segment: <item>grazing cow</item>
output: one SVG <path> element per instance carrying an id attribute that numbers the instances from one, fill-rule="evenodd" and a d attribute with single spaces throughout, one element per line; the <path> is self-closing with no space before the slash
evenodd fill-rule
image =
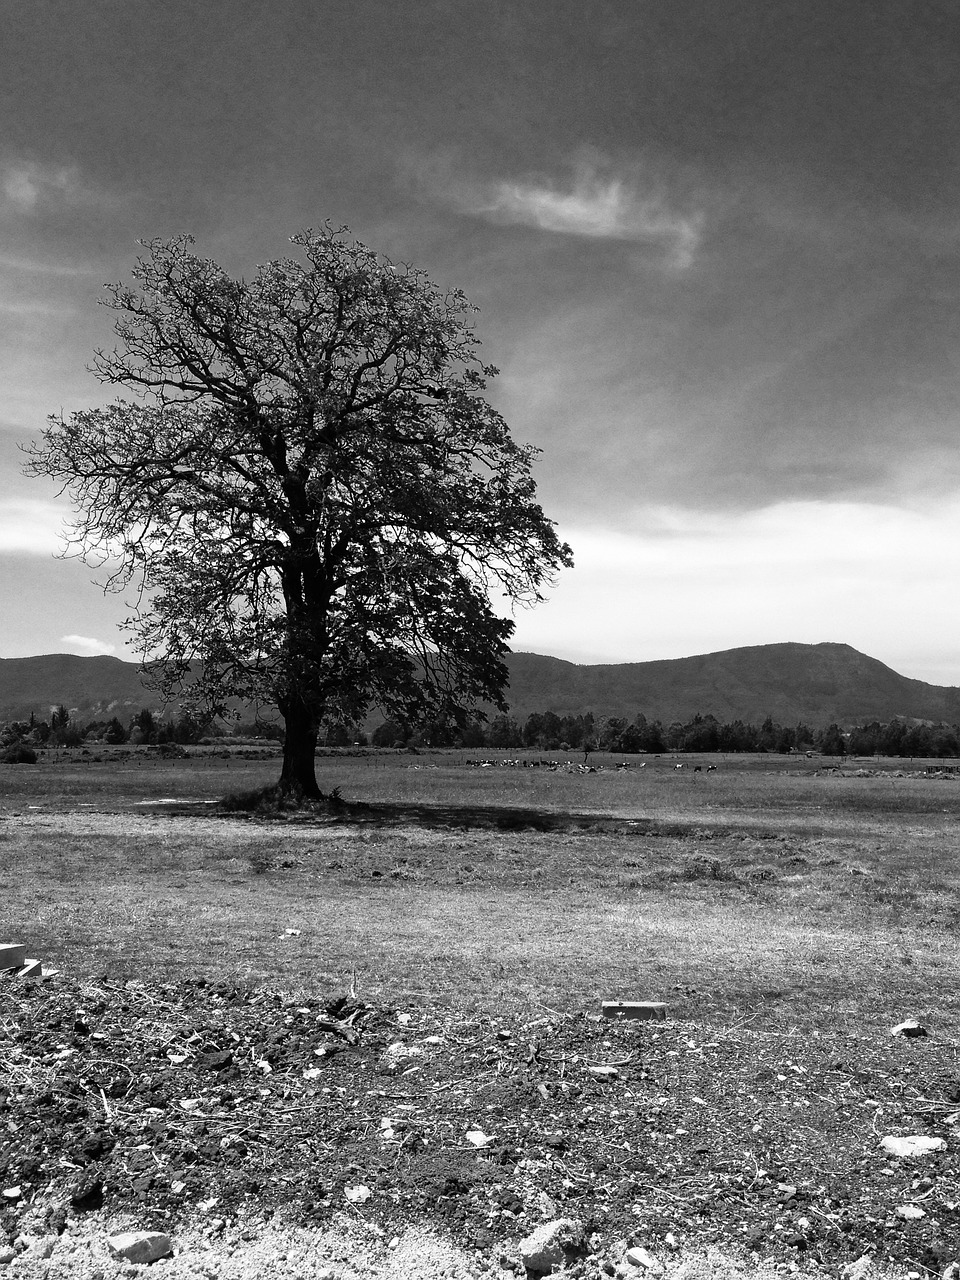
<path id="1" fill-rule="evenodd" d="M 693 767 L 693 772 L 695 773 L 702 772 L 702 767 L 698 765 L 697 765 Z"/>
<path id="2" fill-rule="evenodd" d="M 707 772 L 717 771 L 717 767 L 714 763 L 707 766 Z"/>
<path id="3" fill-rule="evenodd" d="M 681 770 L 685 767 L 683 763 L 679 763 L 674 766 L 676 771 L 677 770 Z"/>

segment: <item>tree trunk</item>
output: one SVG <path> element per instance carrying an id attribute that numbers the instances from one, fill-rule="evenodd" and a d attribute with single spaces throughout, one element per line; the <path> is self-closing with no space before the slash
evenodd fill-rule
<path id="1" fill-rule="evenodd" d="M 318 737 L 318 717 L 314 716 L 299 698 L 281 700 L 279 708 L 285 720 L 285 732 L 283 764 L 279 785 L 281 792 L 311 800 L 322 799 L 322 793 L 317 782 L 315 770 L 315 753 Z"/>

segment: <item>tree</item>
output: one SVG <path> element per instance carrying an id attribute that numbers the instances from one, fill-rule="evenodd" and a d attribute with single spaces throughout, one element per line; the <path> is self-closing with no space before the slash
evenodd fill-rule
<path id="1" fill-rule="evenodd" d="M 441 292 L 418 269 L 389 262 L 330 226 L 292 237 L 304 260 L 282 259 L 260 267 L 252 281 L 232 279 L 215 263 L 194 255 L 191 237 L 149 241 L 133 272 L 135 287 L 109 286 L 106 304 L 117 312 L 117 349 L 97 353 L 94 369 L 105 382 L 133 389 L 141 399 L 53 419 L 31 452 L 28 473 L 54 478 L 69 492 L 78 510 L 71 537 L 82 557 L 107 562 L 108 588 L 142 588 L 131 622 L 156 687 L 168 695 L 180 690 L 217 712 L 232 696 L 275 704 L 286 722 L 281 789 L 318 798 L 313 752 L 323 718 L 359 721 L 374 704 L 401 723 L 465 718 L 475 703 L 501 701 L 508 673 L 502 660 L 514 624 L 493 612 L 491 592 L 512 603 L 535 603 L 572 556 L 537 503 L 532 467 L 537 450 L 513 442 L 505 423 L 481 394 L 496 370 L 481 363 L 467 299 L 459 291 Z"/>
<path id="2" fill-rule="evenodd" d="M 128 739 L 128 731 L 117 717 L 113 717 L 106 726 L 103 736 L 105 742 L 112 745 L 119 745 L 125 743 Z"/>
<path id="3" fill-rule="evenodd" d="M 834 756 L 844 756 L 846 752 L 846 744 L 842 733 L 837 724 L 831 723 L 821 734 L 819 744 L 819 749 L 822 754 Z"/>

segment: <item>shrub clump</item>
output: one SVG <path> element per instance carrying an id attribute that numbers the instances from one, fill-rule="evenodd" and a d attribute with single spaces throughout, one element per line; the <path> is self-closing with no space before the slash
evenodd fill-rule
<path id="1" fill-rule="evenodd" d="M 5 749 L 0 756 L 0 762 L 7 764 L 36 764 L 38 758 L 34 749 L 22 742 L 15 742 Z"/>

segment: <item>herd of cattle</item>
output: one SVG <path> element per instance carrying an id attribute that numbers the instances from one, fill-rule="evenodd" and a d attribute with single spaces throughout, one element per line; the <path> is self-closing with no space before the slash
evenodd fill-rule
<path id="1" fill-rule="evenodd" d="M 483 759 L 466 761 L 467 766 L 481 769 L 504 768 L 542 768 L 554 772 L 589 774 L 605 771 L 605 766 L 574 762 L 569 760 L 562 761 L 542 759 L 505 758 L 500 760 Z M 696 773 L 717 771 L 718 766 L 714 764 L 702 765 L 688 765 L 684 763 L 677 763 L 671 767 L 677 771 L 689 769 Z M 615 772 L 622 772 L 632 768 L 645 769 L 647 762 L 641 762 L 636 766 L 627 761 L 622 761 L 611 767 Z"/>

